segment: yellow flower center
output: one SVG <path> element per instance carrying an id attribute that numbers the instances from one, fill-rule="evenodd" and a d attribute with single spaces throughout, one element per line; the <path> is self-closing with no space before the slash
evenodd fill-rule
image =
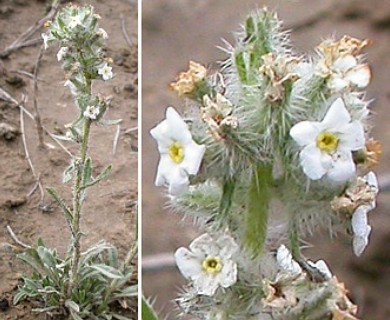
<path id="1" fill-rule="evenodd" d="M 202 268 L 206 273 L 211 274 L 215 274 L 219 273 L 222 269 L 222 265 L 223 266 L 220 258 L 218 257 L 214 257 L 210 256 L 205 259 L 202 264 Z"/>
<path id="2" fill-rule="evenodd" d="M 171 144 L 169 148 L 169 155 L 174 162 L 178 164 L 182 162 L 184 158 L 184 150 L 181 144 L 177 142 L 175 142 Z"/>
<path id="3" fill-rule="evenodd" d="M 339 138 L 335 135 L 332 133 L 327 132 L 323 132 L 318 135 L 318 136 L 316 140 L 317 146 L 321 151 L 324 151 L 328 153 L 331 153 L 335 151 L 337 147 L 339 142 Z"/>

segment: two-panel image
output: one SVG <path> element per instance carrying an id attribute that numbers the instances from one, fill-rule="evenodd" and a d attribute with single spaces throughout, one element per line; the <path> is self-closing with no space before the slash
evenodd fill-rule
<path id="1" fill-rule="evenodd" d="M 161 320 L 166 319 L 225 320 L 390 320 L 390 259 L 388 245 L 390 237 L 390 173 L 386 161 L 390 159 L 388 120 L 389 3 L 384 1 L 242 0 L 137 0 L 0 0 L 0 235 L 0 320 Z"/>

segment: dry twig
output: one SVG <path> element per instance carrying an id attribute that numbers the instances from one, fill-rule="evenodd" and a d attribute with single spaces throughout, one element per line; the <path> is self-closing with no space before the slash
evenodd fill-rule
<path id="1" fill-rule="evenodd" d="M 120 15 L 121 21 L 121 25 L 123 34 L 126 41 L 130 48 L 132 48 L 134 44 L 132 42 L 128 34 L 126 29 L 125 20 L 122 14 Z"/>
<path id="2" fill-rule="evenodd" d="M 28 163 L 31 169 L 32 173 L 38 184 L 38 186 L 40 190 L 41 195 L 40 202 L 42 204 L 44 200 L 44 191 L 42 185 L 40 181 L 40 177 L 36 172 L 31 160 L 27 146 L 25 134 L 24 125 L 24 113 L 23 109 L 20 109 L 20 124 L 21 130 L 20 128 L 22 140 L 25 152 L 25 156 Z"/>
<path id="3" fill-rule="evenodd" d="M 31 248 L 32 247 L 28 245 L 19 240 L 15 234 L 12 229 L 8 224 L 7 227 L 6 225 L 7 230 L 12 238 L 16 243 L 22 247 L 26 248 L 27 249 Z"/>
<path id="4" fill-rule="evenodd" d="M 39 147 L 43 148 L 44 147 L 44 143 L 43 128 L 42 126 L 40 114 L 37 102 L 38 80 L 37 82 L 39 68 L 40 64 L 43 54 L 44 46 L 42 45 L 39 52 L 36 63 L 34 71 L 33 84 L 33 103 L 35 115 L 34 119 L 35 119 L 38 136 L 39 143 Z"/>
<path id="5" fill-rule="evenodd" d="M 11 53 L 21 48 L 28 46 L 34 45 L 42 42 L 42 39 L 37 39 L 29 40 L 33 35 L 44 26 L 45 22 L 52 19 L 57 12 L 60 4 L 60 0 L 54 0 L 52 3 L 51 8 L 48 14 L 44 17 L 38 21 L 32 26 L 30 27 L 15 40 L 12 44 L 7 47 L 0 53 L 0 57 L 3 58 L 7 57 Z"/>
<path id="6" fill-rule="evenodd" d="M 113 150 L 112 148 L 113 155 L 115 155 L 117 147 L 118 142 L 120 135 L 120 129 L 121 131 L 120 125 L 117 125 L 117 128 L 115 136 L 113 142 Z"/>

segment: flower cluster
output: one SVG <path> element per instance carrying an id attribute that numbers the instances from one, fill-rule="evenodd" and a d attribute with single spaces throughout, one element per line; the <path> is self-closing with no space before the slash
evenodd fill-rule
<path id="1" fill-rule="evenodd" d="M 369 105 L 362 90 L 368 85 L 371 77 L 370 67 L 363 60 L 362 51 L 370 43 L 346 36 L 339 40 L 327 40 L 319 45 L 314 56 L 304 55 L 298 57 L 294 54 L 287 34 L 281 30 L 281 23 L 274 14 L 264 9 L 248 16 L 241 32 L 237 33 L 234 45 L 229 45 L 225 51 L 228 55 L 220 70 L 213 72 L 194 62 L 190 62 L 190 69 L 180 75 L 171 87 L 179 96 L 188 100 L 185 120 L 170 106 L 166 112 L 166 119 L 150 131 L 158 146 L 160 160 L 157 171 L 156 186 L 168 186 L 170 207 L 176 212 L 180 212 L 189 217 L 206 233 L 194 240 L 189 249 L 179 248 L 175 255 L 178 268 L 189 283 L 178 302 L 184 314 L 190 314 L 199 319 L 323 319 L 332 315 L 334 319 L 355 319 L 356 308 L 349 300 L 343 285 L 333 276 L 323 259 L 315 262 L 303 258 L 301 243 L 306 234 L 327 227 L 331 233 L 343 230 L 352 236 L 353 250 L 357 256 L 361 255 L 368 243 L 371 227 L 368 223 L 367 213 L 374 208 L 378 189 L 375 173 L 368 171 L 378 163 L 381 152 L 380 144 L 370 136 Z M 275 210 L 284 212 L 282 223 L 274 217 Z"/>

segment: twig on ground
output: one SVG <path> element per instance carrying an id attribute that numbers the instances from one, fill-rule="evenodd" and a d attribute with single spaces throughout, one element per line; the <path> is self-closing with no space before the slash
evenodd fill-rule
<path id="1" fill-rule="evenodd" d="M 41 180 L 38 179 L 33 187 L 27 195 L 26 197 L 28 198 L 35 192 L 39 185 L 39 181 Z M 40 176 L 39 177 L 40 179 Z"/>
<path id="2" fill-rule="evenodd" d="M 43 203 L 44 199 L 44 191 L 42 185 L 40 181 L 40 177 L 36 172 L 31 160 L 27 146 L 25 134 L 24 125 L 24 113 L 23 109 L 20 109 L 20 119 L 21 135 L 24 148 L 25 152 L 25 156 L 28 163 L 31 169 L 32 173 L 34 177 L 38 183 L 38 185 L 41 194 L 40 203 Z"/>
<path id="3" fill-rule="evenodd" d="M 44 46 L 42 45 L 39 52 L 36 62 L 35 69 L 34 68 L 33 87 L 33 103 L 35 115 L 34 119 L 35 119 L 38 136 L 39 144 L 40 149 L 45 147 L 44 142 L 44 134 L 39 110 L 37 100 L 38 85 L 38 81 L 37 81 L 39 69 L 43 54 Z"/>
<path id="4" fill-rule="evenodd" d="M 44 17 L 38 21 L 32 26 L 30 27 L 23 33 L 10 45 L 3 50 L 0 54 L 1 58 L 7 57 L 10 53 L 15 51 L 18 49 L 26 46 L 26 44 L 31 45 L 32 41 L 36 41 L 34 43 L 38 40 L 40 41 L 36 43 L 42 42 L 42 39 L 38 39 L 30 40 L 30 39 L 37 31 L 41 29 L 48 20 L 52 19 L 57 12 L 60 4 L 60 0 L 54 0 L 52 3 L 51 8 L 48 14 Z"/>
<path id="5" fill-rule="evenodd" d="M 126 41 L 129 47 L 132 48 L 134 45 L 129 36 L 126 29 L 125 20 L 122 14 L 120 15 L 121 21 L 121 25 L 123 34 Z"/>
<path id="6" fill-rule="evenodd" d="M 37 45 L 42 43 L 43 41 L 43 39 L 41 38 L 38 38 L 34 39 L 28 40 L 13 47 L 3 51 L 4 52 L 0 52 L 0 58 L 5 58 L 11 53 L 20 49 L 28 47 Z"/>
<path id="7" fill-rule="evenodd" d="M 8 224 L 6 227 L 8 232 L 12 238 L 16 243 L 22 247 L 23 247 L 27 249 L 28 249 L 32 247 L 28 245 L 19 240 L 15 234 L 12 229 Z"/>
<path id="8" fill-rule="evenodd" d="M 132 133 L 130 132 L 134 132 L 138 130 L 138 126 L 134 127 L 131 128 L 127 129 L 126 129 L 124 133 L 127 134 Z"/>
<path id="9" fill-rule="evenodd" d="M 0 87 L 0 99 L 14 104 L 22 110 L 28 115 L 30 119 L 34 120 L 34 116 L 25 108 L 23 104 L 20 103 L 8 93 Z M 51 139 L 59 145 L 61 149 L 63 149 L 66 153 L 72 157 L 73 157 L 73 155 L 50 131 L 44 126 L 42 126 L 43 129 L 46 134 L 48 134 Z"/>
<path id="10" fill-rule="evenodd" d="M 113 155 L 115 155 L 117 147 L 118 141 L 120 136 L 120 132 L 121 128 L 120 125 L 117 125 L 117 128 L 115 136 L 113 142 L 113 147 L 112 151 Z"/>
<path id="11" fill-rule="evenodd" d="M 16 69 L 18 70 L 9 70 L 8 72 L 12 73 L 16 73 L 22 75 L 23 75 L 31 79 L 34 79 L 34 74 L 28 72 L 24 70 Z M 45 80 L 39 77 L 37 77 L 37 81 L 47 82 Z"/>

